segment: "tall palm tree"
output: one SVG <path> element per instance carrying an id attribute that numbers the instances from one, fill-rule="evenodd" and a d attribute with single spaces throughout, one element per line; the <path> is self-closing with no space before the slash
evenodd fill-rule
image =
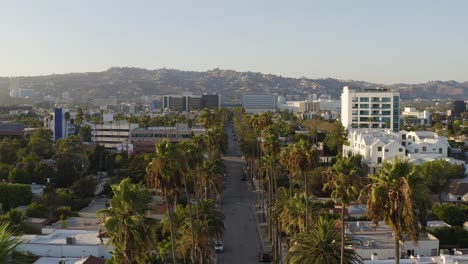
<path id="1" fill-rule="evenodd" d="M 215 201 L 208 199 L 204 199 L 199 201 L 197 205 L 197 215 L 196 219 L 206 221 L 209 227 L 209 235 L 214 238 L 218 238 L 222 237 L 225 229 L 224 222 L 225 217 L 223 213 L 215 207 Z"/>
<path id="2" fill-rule="evenodd" d="M 286 257 L 287 263 L 294 264 L 320 264 L 324 263 L 331 264 L 336 264 L 340 263 L 340 257 L 341 239 L 340 232 L 336 227 L 336 220 L 323 217 L 320 217 L 310 230 L 309 232 L 300 234 L 292 238 L 293 244 L 290 248 Z M 352 247 L 353 241 L 348 239 L 344 241 L 346 246 L 344 257 L 344 263 L 348 264 L 363 263 L 362 259 L 355 251 Z"/>
<path id="3" fill-rule="evenodd" d="M 179 255 L 184 256 L 190 253 L 192 255 L 197 257 L 191 261 L 193 263 L 204 263 L 208 262 L 211 263 L 211 257 L 214 253 L 214 240 L 209 234 L 209 224 L 205 221 L 196 219 L 194 221 L 193 228 L 188 226 L 186 223 L 180 229 L 181 236 L 178 242 L 178 251 Z M 193 244 L 195 247 L 190 246 Z M 194 235 L 190 234 L 193 233 Z"/>
<path id="4" fill-rule="evenodd" d="M 200 177 L 197 182 L 199 191 L 200 191 L 200 196 L 206 199 L 217 199 L 219 195 L 221 195 L 223 188 L 222 170 L 221 165 L 218 160 L 211 160 L 207 159 L 202 162 L 201 171 Z"/>
<path id="5" fill-rule="evenodd" d="M 318 163 L 318 156 L 315 150 L 313 144 L 312 146 L 303 140 L 301 140 L 295 144 L 291 145 L 282 153 L 282 157 L 284 158 L 283 163 L 288 169 L 290 172 L 290 178 L 291 180 L 296 176 L 302 177 L 304 182 L 303 183 L 303 188 L 306 198 L 306 209 L 305 223 L 306 231 L 308 231 L 309 208 L 308 203 L 309 198 L 308 185 L 308 176 L 312 170 Z M 292 182 L 290 182 L 290 192 L 292 195 Z"/>
<path id="6" fill-rule="evenodd" d="M 132 184 L 129 178 L 121 181 L 119 185 L 113 185 L 112 188 L 114 195 L 110 203 L 111 207 L 97 211 L 97 215 L 102 218 L 102 221 L 110 238 L 109 244 L 114 246 L 113 255 L 109 263 L 122 263 L 126 264 L 141 263 L 147 263 L 151 258 L 153 248 L 151 239 L 154 232 L 154 222 L 145 216 L 149 208 L 148 206 L 152 199 L 150 194 L 144 186 L 137 184 Z"/>
<path id="7" fill-rule="evenodd" d="M 344 213 L 346 207 L 359 196 L 362 185 L 361 176 L 359 175 L 359 171 L 356 164 L 349 158 L 341 158 L 334 165 L 325 172 L 326 179 L 326 183 L 324 186 L 324 190 L 332 190 L 331 197 L 341 203 L 341 259 L 340 264 L 344 264 L 344 248 L 345 236 Z"/>
<path id="8" fill-rule="evenodd" d="M 172 220 L 173 207 L 180 187 L 182 179 L 181 175 L 182 175 L 181 167 L 179 165 L 179 160 L 180 155 L 179 150 L 176 145 L 166 140 L 156 143 L 156 156 L 150 163 L 147 168 L 147 184 L 149 188 L 158 190 L 162 194 L 165 199 L 171 228 L 171 237 L 172 249 L 173 263 L 176 263 L 175 244 L 175 231 Z"/>
<path id="9" fill-rule="evenodd" d="M 183 156 L 183 166 L 182 170 L 184 186 L 185 193 L 188 203 L 189 209 L 190 223 L 192 239 L 192 248 L 191 252 L 192 262 L 195 263 L 195 233 L 193 227 L 193 219 L 192 204 L 189 197 L 188 192 L 188 185 L 190 180 L 195 181 L 194 173 L 197 171 L 203 159 L 202 153 L 193 142 L 185 141 L 177 144 L 181 148 L 181 152 Z"/>
<path id="10" fill-rule="evenodd" d="M 362 196 L 367 203 L 368 216 L 376 225 L 381 219 L 392 228 L 394 236 L 395 263 L 398 264 L 400 256 L 399 242 L 405 234 L 409 235 L 412 241 L 416 243 L 418 238 L 417 223 L 414 203 L 413 188 L 418 188 L 415 185 L 411 186 L 412 180 L 416 173 L 415 167 L 406 160 L 397 159 L 394 161 L 388 161 L 383 163 L 383 167 L 379 170 L 377 175 L 370 175 L 369 177 L 373 182 L 365 186 L 362 191 Z"/>

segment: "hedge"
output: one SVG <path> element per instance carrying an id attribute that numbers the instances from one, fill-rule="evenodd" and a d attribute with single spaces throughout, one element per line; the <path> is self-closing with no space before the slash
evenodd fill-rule
<path id="1" fill-rule="evenodd" d="M 20 205 L 27 205 L 31 203 L 33 196 L 30 186 L 25 184 L 0 184 L 0 202 L 3 206 L 3 210 L 8 211 L 12 208 L 14 208 Z"/>

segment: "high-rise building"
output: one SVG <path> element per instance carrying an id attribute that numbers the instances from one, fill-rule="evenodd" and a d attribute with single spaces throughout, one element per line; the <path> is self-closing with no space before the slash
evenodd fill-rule
<path id="1" fill-rule="evenodd" d="M 193 111 L 200 110 L 204 108 L 215 109 L 220 107 L 220 96 L 217 94 L 193 95 L 190 93 L 182 95 L 166 95 L 162 96 L 162 105 L 163 109 L 166 109 L 172 111 Z"/>
<path id="2" fill-rule="evenodd" d="M 348 128 L 372 128 L 376 129 L 383 128 L 388 128 L 395 132 L 400 131 L 400 96 L 398 92 L 393 92 L 389 89 L 375 88 L 355 88 L 344 87 L 341 97 L 341 121 L 344 127 Z"/>
<path id="3" fill-rule="evenodd" d="M 212 109 L 216 109 L 220 107 L 221 103 L 220 104 L 220 99 L 221 99 L 219 94 L 204 94 L 203 96 L 202 94 L 203 104 L 203 108 Z"/>
<path id="4" fill-rule="evenodd" d="M 272 112 L 276 111 L 277 107 L 277 96 L 275 95 L 259 94 L 253 95 L 244 95 L 243 107 L 247 113 L 255 113 Z"/>
<path id="5" fill-rule="evenodd" d="M 453 104 L 453 110 L 452 115 L 455 117 L 460 117 L 461 115 L 461 113 L 466 112 L 466 103 L 463 101 L 454 101 Z"/>

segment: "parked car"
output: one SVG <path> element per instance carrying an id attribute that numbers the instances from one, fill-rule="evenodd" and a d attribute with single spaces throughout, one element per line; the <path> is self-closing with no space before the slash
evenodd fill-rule
<path id="1" fill-rule="evenodd" d="M 216 241 L 215 244 L 215 251 L 216 253 L 220 253 L 224 252 L 224 247 L 222 242 L 220 241 Z"/>
<path id="2" fill-rule="evenodd" d="M 270 255 L 268 253 L 262 252 L 260 253 L 259 253 L 258 257 L 258 261 L 264 263 L 266 263 L 267 261 L 267 263 L 271 262 Z"/>

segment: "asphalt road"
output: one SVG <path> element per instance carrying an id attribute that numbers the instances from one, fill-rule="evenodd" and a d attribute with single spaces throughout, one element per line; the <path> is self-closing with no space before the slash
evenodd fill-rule
<path id="1" fill-rule="evenodd" d="M 223 239 L 224 247 L 224 253 L 218 253 L 217 263 L 222 264 L 242 264 L 257 263 L 257 256 L 261 249 L 261 244 L 255 220 L 252 206 L 256 195 L 248 190 L 248 186 L 246 181 L 241 181 L 241 177 L 245 163 L 237 153 L 239 150 L 232 133 L 233 129 L 232 126 L 228 126 L 229 146 L 228 152 L 224 158 L 224 163 L 226 167 L 226 181 L 224 194 L 221 200 L 222 210 L 225 215 L 225 231 Z"/>

